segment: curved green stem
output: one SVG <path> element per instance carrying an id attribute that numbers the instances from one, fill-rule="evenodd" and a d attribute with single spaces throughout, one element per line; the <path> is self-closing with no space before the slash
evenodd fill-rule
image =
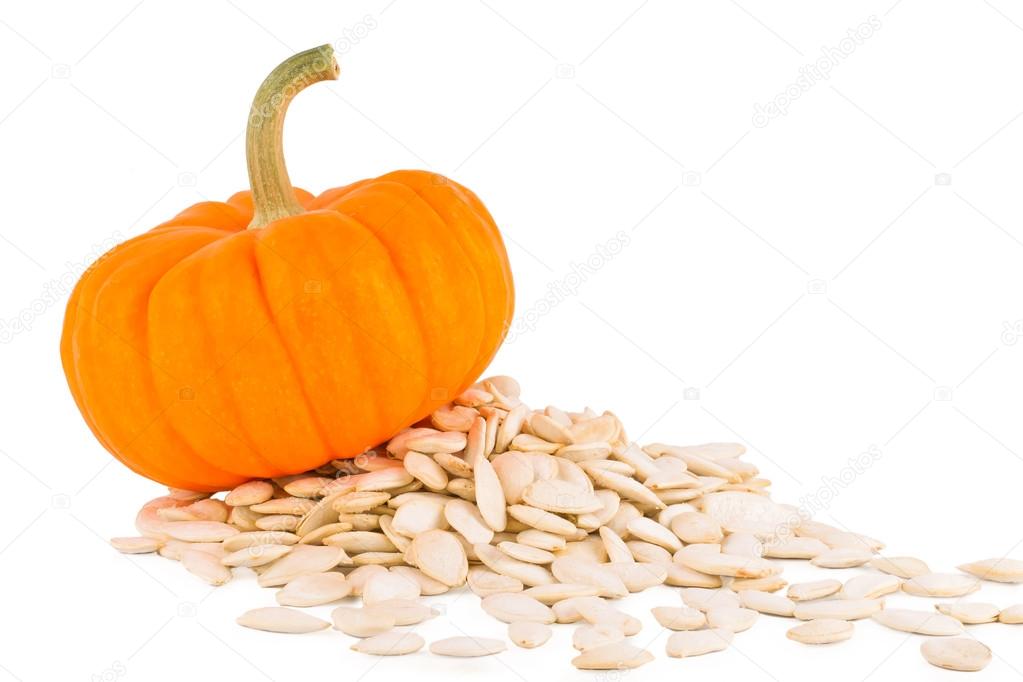
<path id="1" fill-rule="evenodd" d="M 275 68 L 264 80 L 253 99 L 246 135 L 246 156 L 254 209 L 253 218 L 248 228 L 257 229 L 281 218 L 302 213 L 303 209 L 296 199 L 286 168 L 283 151 L 283 130 L 286 111 L 292 99 L 305 88 L 319 81 L 336 79 L 340 73 L 331 45 L 324 45 L 294 55 Z"/>

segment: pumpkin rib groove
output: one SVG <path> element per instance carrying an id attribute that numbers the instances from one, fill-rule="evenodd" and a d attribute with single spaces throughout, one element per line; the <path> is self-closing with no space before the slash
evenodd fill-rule
<path id="1" fill-rule="evenodd" d="M 278 311 L 274 310 L 269 301 L 264 273 L 256 256 L 255 249 L 260 246 L 268 248 L 256 235 L 250 240 L 252 251 L 251 263 L 255 272 L 260 298 L 270 321 L 269 325 L 273 330 L 284 353 L 288 360 L 288 364 L 292 371 L 306 410 L 314 427 L 322 448 L 329 453 L 334 449 L 327 435 L 327 431 L 313 405 L 305 379 L 295 359 L 295 355 L 278 322 L 277 315 Z M 297 269 L 305 278 L 305 273 L 298 268 L 282 258 L 289 268 Z M 289 307 L 300 294 L 296 293 L 282 309 Z"/>
<path id="2" fill-rule="evenodd" d="M 460 250 L 463 262 L 467 261 L 471 263 L 477 296 L 484 318 L 479 330 L 474 359 L 469 365 L 467 369 L 460 373 L 462 377 L 459 384 L 464 384 L 466 375 L 471 374 L 479 362 L 483 346 L 487 336 L 486 331 L 489 327 L 491 316 L 486 305 L 486 299 L 483 291 L 484 287 L 479 268 L 474 259 L 470 258 L 466 245 L 462 240 L 461 236 L 422 193 L 400 180 L 396 180 L 395 182 L 413 193 L 444 226 L 452 237 Z M 468 386 L 459 385 L 459 393 Z"/>
<path id="3" fill-rule="evenodd" d="M 409 307 L 415 318 L 415 324 L 424 352 L 426 379 L 428 386 L 432 388 L 444 383 L 435 373 L 436 362 L 431 345 L 426 342 L 426 326 L 424 317 L 425 313 L 421 308 L 410 287 L 410 282 L 403 276 L 403 270 L 395 260 L 388 244 L 380 238 L 377 230 L 383 231 L 387 225 L 411 204 L 411 200 L 405 200 L 400 207 L 387 221 L 375 227 L 356 217 L 334 208 L 330 209 L 354 221 L 365 229 L 369 235 L 387 255 L 392 268 L 398 275 L 401 290 L 409 303 Z M 414 417 L 409 423 L 413 423 L 427 414 L 432 400 L 427 394 L 414 411 Z M 350 184 L 353 191 L 369 185 L 376 185 L 375 181 Z M 346 192 L 334 201 L 339 201 L 350 192 Z M 408 425 L 400 425 L 399 430 Z"/>
<path id="4" fill-rule="evenodd" d="M 400 277 L 401 271 L 386 243 L 380 239 L 375 229 L 356 217 L 335 209 L 328 209 L 352 221 L 363 229 L 367 235 L 366 241 L 360 244 L 349 260 L 371 240 L 375 242 L 386 255 L 389 263 L 393 271 L 399 274 L 400 289 L 404 296 L 415 319 L 415 327 L 418 337 L 419 345 L 423 348 L 425 374 L 415 371 L 423 375 L 428 386 L 433 386 L 437 384 L 436 377 L 431 376 L 434 365 L 432 349 L 429 344 L 425 343 L 425 323 L 422 312 L 410 290 L 406 285 L 404 278 Z M 424 407 L 429 401 L 423 400 L 415 409 L 410 424 L 419 419 Z M 387 221 L 378 227 L 383 230 L 388 223 L 407 207 L 407 202 Z M 373 395 L 374 405 L 377 413 L 382 413 L 382 408 L 379 397 Z M 348 187 L 354 189 L 356 185 L 361 186 L 367 183 L 354 183 Z M 407 426 L 409 424 L 402 424 L 396 427 L 395 432 Z M 412 364 L 402 358 L 403 364 L 410 365 Z M 347 264 L 348 260 L 333 272 Z"/>
<path id="5" fill-rule="evenodd" d="M 485 280 L 482 274 L 481 268 L 474 258 L 466 258 L 472 264 L 485 317 L 475 359 L 467 371 L 465 375 L 478 375 L 464 378 L 460 391 L 468 387 L 485 368 L 493 356 L 492 352 L 489 358 L 485 358 L 486 353 L 483 349 L 487 340 L 487 331 L 490 327 L 493 316 L 486 304 Z M 434 204 L 420 191 L 399 177 L 392 180 L 406 187 L 421 199 L 451 232 L 465 254 L 467 248 L 460 232 L 452 228 L 451 223 L 439 212 Z M 473 204 L 458 191 L 460 186 L 453 181 L 447 181 L 460 200 L 489 232 L 493 222 L 491 218 L 480 215 Z M 503 339 L 503 332 L 499 338 Z"/>
<path id="6" fill-rule="evenodd" d="M 153 294 L 172 272 L 207 249 L 212 251 L 215 246 L 222 243 L 222 239 L 209 242 L 183 258 L 163 272 L 151 288 L 146 300 L 145 333 L 148 348 L 152 354 L 152 348 L 148 341 L 151 336 L 151 317 L 150 312 Z M 248 452 L 274 475 L 279 475 L 283 470 L 267 458 L 253 445 L 226 427 L 206 411 L 196 407 L 205 417 L 235 439 L 243 442 Z M 168 409 L 165 418 L 168 428 L 191 450 L 193 457 L 200 460 L 207 466 L 215 470 L 220 469 L 202 450 L 191 443 L 175 420 L 171 416 Z M 238 477 L 251 478 L 254 474 L 243 467 L 227 469 L 225 472 Z M 219 365 L 211 373 L 195 386 L 194 390 L 198 391 L 215 377 L 224 365 Z M 205 325 L 197 325 L 197 329 L 201 330 L 206 343 L 211 347 L 215 344 Z M 158 384 L 151 371 L 149 378 L 155 392 Z M 231 407 L 238 421 L 237 406 L 232 399 Z M 201 307 L 195 311 L 202 317 Z M 228 236 L 223 239 L 229 239 L 233 236 Z"/>

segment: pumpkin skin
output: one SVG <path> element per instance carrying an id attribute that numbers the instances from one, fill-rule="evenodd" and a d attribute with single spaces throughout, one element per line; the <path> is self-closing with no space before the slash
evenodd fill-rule
<path id="1" fill-rule="evenodd" d="M 68 302 L 60 352 L 72 395 L 88 425 L 105 448 L 135 472 L 169 486 L 199 491 L 223 490 L 255 477 L 270 478 L 307 471 L 335 458 L 353 457 L 380 443 L 467 388 L 486 368 L 504 337 L 513 312 L 513 286 L 504 244 L 489 212 L 471 191 L 438 175 L 422 171 L 399 171 L 313 196 L 299 189 L 293 193 L 304 212 L 274 220 L 259 229 L 246 229 L 253 217 L 253 195 L 242 191 L 224 202 L 203 202 L 109 251 L 83 274 Z"/>

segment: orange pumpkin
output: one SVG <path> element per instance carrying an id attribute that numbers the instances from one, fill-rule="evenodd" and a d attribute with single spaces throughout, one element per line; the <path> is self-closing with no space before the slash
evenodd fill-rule
<path id="1" fill-rule="evenodd" d="M 513 312 L 513 285 L 503 241 L 488 211 L 471 191 L 438 175 L 422 171 L 399 171 L 327 191 L 316 197 L 291 186 L 282 157 L 283 116 L 292 97 L 309 84 L 337 77 L 338 67 L 329 45 L 288 58 L 267 77 L 253 101 L 246 141 L 251 191 L 236 194 L 225 202 L 203 202 L 103 255 L 80 279 L 67 306 L 60 352 L 70 389 L 85 420 L 104 447 L 136 472 L 170 486 L 201 491 L 222 490 L 254 477 L 273 477 L 307 471 L 335 458 L 355 456 L 415 422 L 468 387 L 486 367 L 502 341 Z"/>

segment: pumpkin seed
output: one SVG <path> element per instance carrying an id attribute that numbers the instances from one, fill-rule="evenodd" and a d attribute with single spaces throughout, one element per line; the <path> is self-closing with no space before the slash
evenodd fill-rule
<path id="1" fill-rule="evenodd" d="M 810 563 L 816 566 L 824 568 L 847 568 L 859 566 L 867 563 L 873 558 L 873 554 L 868 550 L 859 548 L 843 547 L 844 548 L 829 549 L 818 554 L 810 560 Z"/>
<path id="2" fill-rule="evenodd" d="M 896 592 L 901 589 L 901 580 L 894 576 L 886 575 L 867 574 L 854 577 L 848 580 L 843 586 L 841 593 L 842 598 L 859 599 L 872 599 Z"/>
<path id="3" fill-rule="evenodd" d="M 747 609 L 752 609 L 761 613 L 785 617 L 793 617 L 796 604 L 793 600 L 780 595 L 758 590 L 743 590 L 738 593 L 740 604 Z"/>
<path id="4" fill-rule="evenodd" d="M 473 545 L 474 551 L 481 562 L 496 572 L 516 579 L 526 585 L 533 586 L 553 583 L 554 579 L 549 570 L 542 566 L 519 561 L 512 558 L 497 548 L 490 545 L 481 544 Z"/>
<path id="5" fill-rule="evenodd" d="M 389 493 L 381 491 L 352 491 L 344 494 L 336 498 L 333 503 L 334 510 L 341 514 L 348 514 L 364 512 L 368 511 L 380 505 L 387 503 L 391 497 Z"/>
<path id="6" fill-rule="evenodd" d="M 362 653 L 383 656 L 393 656 L 404 655 L 416 652 L 425 645 L 424 639 L 413 632 L 399 632 L 393 631 L 367 637 L 351 645 L 352 650 Z"/>
<path id="7" fill-rule="evenodd" d="M 248 611 L 237 618 L 236 622 L 244 627 L 278 633 L 299 634 L 313 632 L 330 627 L 329 623 L 306 613 L 283 607 L 264 607 Z"/>
<path id="8" fill-rule="evenodd" d="M 637 502 L 650 505 L 658 509 L 666 508 L 667 504 L 654 492 L 637 481 L 610 470 L 590 469 L 586 472 L 593 480 L 595 484 L 614 491 L 624 498 Z"/>
<path id="9" fill-rule="evenodd" d="M 405 447 L 409 450 L 426 454 L 445 453 L 456 453 L 465 449 L 467 441 L 465 433 L 457 432 L 435 432 L 421 435 L 408 439 L 405 443 Z"/>
<path id="10" fill-rule="evenodd" d="M 1023 561 L 1011 559 L 1003 557 L 987 559 L 958 566 L 958 569 L 984 580 L 1009 583 L 1023 583 Z"/>
<path id="11" fill-rule="evenodd" d="M 236 487 L 227 494 L 224 501 L 228 506 L 249 506 L 267 501 L 273 496 L 274 490 L 273 485 L 267 481 L 259 480 L 251 480 Z"/>
<path id="12" fill-rule="evenodd" d="M 180 561 L 187 570 L 208 583 L 215 586 L 220 586 L 231 580 L 232 576 L 231 570 L 221 563 L 220 559 L 216 556 L 207 552 L 190 549 L 185 549 L 180 556 Z"/>
<path id="13" fill-rule="evenodd" d="M 720 524 L 711 516 L 698 512 L 684 512 L 675 516 L 671 521 L 670 530 L 679 538 L 686 543 L 720 543 L 724 537 Z"/>
<path id="14" fill-rule="evenodd" d="M 794 536 L 781 540 L 777 540 L 763 544 L 763 556 L 769 558 L 792 559 L 813 559 L 829 550 L 828 545 L 816 538 Z"/>
<path id="15" fill-rule="evenodd" d="M 799 620 L 811 620 L 821 618 L 843 620 L 855 620 L 868 617 L 880 611 L 884 606 L 883 601 L 875 599 L 831 599 L 833 600 L 809 601 L 800 602 L 796 604 L 793 615 Z"/>
<path id="16" fill-rule="evenodd" d="M 237 534 L 223 541 L 222 545 L 225 552 L 233 552 L 248 547 L 273 544 L 292 545 L 299 541 L 299 537 L 293 533 L 273 531 L 250 531 Z"/>
<path id="17" fill-rule="evenodd" d="M 287 514 L 263 515 L 255 521 L 256 528 L 268 531 L 291 532 L 297 530 L 301 520 L 298 516 Z"/>
<path id="18" fill-rule="evenodd" d="M 527 529 L 516 534 L 516 541 L 520 544 L 538 548 L 550 552 L 564 550 L 566 542 L 564 537 L 543 531 L 532 529 Z"/>
<path id="19" fill-rule="evenodd" d="M 599 498 L 591 491 L 581 489 L 569 482 L 556 479 L 535 481 L 525 488 L 522 494 L 523 502 L 533 507 L 554 513 L 577 514 L 583 514 L 592 513 L 603 509 L 603 505 Z"/>
<path id="20" fill-rule="evenodd" d="M 347 574 L 347 579 L 351 587 L 351 594 L 355 596 L 361 597 L 364 584 L 367 579 L 372 575 L 387 572 L 387 568 L 377 565 L 364 565 L 356 568 Z"/>
<path id="21" fill-rule="evenodd" d="M 342 599 L 350 593 L 351 587 L 343 574 L 335 572 L 302 575 L 290 581 L 274 595 L 280 606 L 307 607 L 325 604 Z"/>
<path id="22" fill-rule="evenodd" d="M 729 589 L 716 589 L 691 587 L 680 590 L 682 601 L 688 606 L 706 612 L 712 608 L 729 607 L 740 607 L 740 600 L 738 594 Z"/>
<path id="23" fill-rule="evenodd" d="M 526 621 L 515 621 L 509 624 L 508 631 L 508 637 L 513 643 L 522 648 L 532 649 L 541 646 L 549 640 L 552 634 L 551 628 L 547 625 L 542 623 Z"/>
<path id="24" fill-rule="evenodd" d="M 521 593 L 496 593 L 483 598 L 480 604 L 486 613 L 499 620 L 506 623 L 525 621 L 547 624 L 555 622 L 555 617 L 551 608 L 534 598 Z"/>
<path id="25" fill-rule="evenodd" d="M 617 670 L 637 668 L 653 660 L 653 656 L 647 651 L 626 642 L 618 642 L 593 648 L 586 651 L 572 659 L 572 664 L 579 669 L 590 670 Z"/>
<path id="26" fill-rule="evenodd" d="M 153 538 L 145 537 L 115 537 L 110 540 L 110 544 L 121 553 L 130 554 L 134 554 L 151 553 L 156 551 L 165 544 L 164 542 Z"/>
<path id="27" fill-rule="evenodd" d="M 709 629 L 705 630 L 682 631 L 673 633 L 666 642 L 666 654 L 671 657 L 682 658 L 703 655 L 724 650 L 731 644 L 733 633 L 725 629 Z"/>
<path id="28" fill-rule="evenodd" d="M 598 588 L 601 596 L 616 598 L 624 597 L 628 594 L 628 590 L 621 578 L 601 564 L 567 556 L 559 556 L 551 565 L 551 571 L 556 579 L 564 583 L 591 585 Z"/>
<path id="29" fill-rule="evenodd" d="M 473 467 L 467 460 L 457 455 L 445 453 L 438 453 L 433 456 L 433 460 L 451 477 L 455 479 L 449 479 L 448 486 L 454 480 L 461 478 L 467 479 L 472 477 L 473 473 Z"/>
<path id="30" fill-rule="evenodd" d="M 928 640 L 922 643 L 920 649 L 922 655 L 927 662 L 937 667 L 958 671 L 979 671 L 986 667 L 992 659 L 992 653 L 988 647 L 976 640 L 964 637 L 962 638 L 945 638 Z"/>
<path id="31" fill-rule="evenodd" d="M 554 555 L 548 551 L 509 541 L 503 541 L 498 543 L 497 547 L 514 559 L 525 562 L 544 565 L 549 564 L 554 561 Z"/>
<path id="32" fill-rule="evenodd" d="M 415 555 L 417 567 L 427 576 L 449 587 L 456 587 L 465 583 L 468 575 L 468 560 L 462 545 L 451 532 L 440 530 L 431 530 L 417 535 L 412 542 L 412 548 Z"/>
<path id="33" fill-rule="evenodd" d="M 448 482 L 448 476 L 444 469 L 431 457 L 415 451 L 409 451 L 403 460 L 403 464 L 407 472 L 416 479 L 420 480 L 426 486 L 440 491 L 445 488 Z"/>
<path id="34" fill-rule="evenodd" d="M 762 578 L 781 573 L 780 567 L 764 559 L 750 558 L 712 552 L 694 550 L 687 547 L 676 552 L 673 558 L 675 562 L 699 572 L 713 575 L 746 578 Z"/>
<path id="35" fill-rule="evenodd" d="M 903 609 L 885 609 L 871 615 L 874 620 L 887 627 L 900 631 L 933 636 L 949 636 L 962 634 L 963 630 L 962 623 L 954 618 L 940 613 L 919 610 Z"/>
<path id="36" fill-rule="evenodd" d="M 674 533 L 650 518 L 644 517 L 638 517 L 628 522 L 627 527 L 629 534 L 641 540 L 655 544 L 673 552 L 682 549 L 682 543 Z"/>
<path id="37" fill-rule="evenodd" d="M 520 433 L 525 420 L 529 414 L 529 408 L 522 403 L 511 408 L 501 423 L 496 433 L 496 438 L 493 452 L 502 453 L 506 451 L 514 437 Z"/>
<path id="38" fill-rule="evenodd" d="M 1023 623 L 1023 604 L 1017 604 L 1004 609 L 999 613 L 998 620 L 1000 623 L 1009 624 L 1019 624 Z"/>
<path id="39" fill-rule="evenodd" d="M 579 627 L 573 632 L 572 641 L 573 647 L 581 652 L 607 645 L 620 642 L 625 640 L 625 635 L 619 627 L 607 624 L 585 625 Z"/>
<path id="40" fill-rule="evenodd" d="M 468 636 L 459 636 L 436 641 L 430 644 L 429 651 L 436 655 L 456 657 L 475 657 L 493 655 L 505 651 L 506 647 L 502 640 Z"/>
<path id="41" fill-rule="evenodd" d="M 444 529 L 448 527 L 445 517 L 445 509 L 446 503 L 440 503 L 430 498 L 417 498 L 409 501 L 398 508 L 392 520 L 391 525 L 393 531 L 409 538 L 413 538 L 420 534 L 431 530 Z"/>
<path id="42" fill-rule="evenodd" d="M 374 573 L 367 578 L 362 587 L 362 598 L 365 605 L 370 606 L 382 602 L 396 599 L 411 600 L 419 599 L 421 593 L 421 588 L 417 582 L 397 573 L 388 572 L 382 573 Z"/>
<path id="43" fill-rule="evenodd" d="M 274 587 L 281 586 L 300 576 L 305 574 L 326 572 L 340 564 L 351 562 L 344 550 L 336 547 L 331 547 L 307 545 L 295 545 L 289 553 L 271 563 L 267 569 L 259 575 L 257 582 L 262 587 Z"/>
<path id="44" fill-rule="evenodd" d="M 726 606 L 722 607 L 713 607 L 706 612 L 707 623 L 710 628 L 722 629 L 734 632 L 745 631 L 754 625 L 759 615 L 757 611 L 741 607 Z"/>
<path id="45" fill-rule="evenodd" d="M 209 521 L 178 521 L 176 522 L 165 522 L 162 526 L 162 530 L 168 537 L 187 542 L 220 542 L 239 533 L 237 529 L 225 523 Z"/>
<path id="46" fill-rule="evenodd" d="M 367 552 L 391 552 L 397 549 L 385 534 L 368 531 L 357 531 L 347 531 L 331 535 L 323 539 L 323 545 L 342 549 L 352 554 Z"/>
<path id="47" fill-rule="evenodd" d="M 497 573 L 486 568 L 475 566 L 470 568 L 467 581 L 470 588 L 476 595 L 482 598 L 493 594 L 519 592 L 523 591 L 524 587 L 523 583 L 515 578 Z"/>
<path id="48" fill-rule="evenodd" d="M 226 555 L 220 560 L 223 565 L 229 567 L 252 567 L 265 565 L 278 559 L 292 551 L 292 546 L 277 544 L 264 544 L 246 547 Z"/>
<path id="49" fill-rule="evenodd" d="M 905 581 L 902 585 L 903 592 L 917 596 L 928 597 L 957 597 L 972 593 L 980 589 L 980 580 L 967 575 L 940 573 L 928 573 L 917 576 Z"/>
<path id="50" fill-rule="evenodd" d="M 954 602 L 952 603 L 940 603 L 934 605 L 939 613 L 952 617 L 964 624 L 979 624 L 993 622 L 999 619 L 1000 610 L 995 604 L 974 602 Z"/>
<path id="51" fill-rule="evenodd" d="M 806 601 L 820 599 L 834 594 L 841 590 L 843 586 L 841 582 L 837 580 L 828 579 L 824 580 L 794 584 L 789 587 L 787 592 L 787 596 L 794 601 Z"/>
<path id="52" fill-rule="evenodd" d="M 913 557 L 882 557 L 878 556 L 871 560 L 870 566 L 885 573 L 904 579 L 909 579 L 927 573 L 931 572 L 926 563 Z"/>
<path id="53" fill-rule="evenodd" d="M 394 628 L 396 624 L 394 614 L 384 609 L 370 608 L 359 608 L 342 606 L 335 609 L 332 613 L 332 619 L 335 628 L 350 636 L 362 638 L 374 636 L 388 631 Z"/>
<path id="54" fill-rule="evenodd" d="M 550 583 L 552 584 L 534 586 L 522 591 L 525 595 L 533 598 L 549 606 L 561 601 L 576 597 L 597 596 L 601 590 L 593 585 L 579 584 Z"/>
<path id="55" fill-rule="evenodd" d="M 268 501 L 250 506 L 250 510 L 263 514 L 275 514 L 296 515 L 301 516 L 311 511 L 316 504 L 313 500 L 300 497 L 284 497 L 268 500 Z"/>
<path id="56" fill-rule="evenodd" d="M 853 623 L 843 620 L 831 618 L 817 618 L 792 627 L 785 633 L 788 638 L 801 643 L 813 645 L 834 643 L 850 639 L 855 629 Z"/>
<path id="57" fill-rule="evenodd" d="M 474 468 L 474 481 L 476 489 L 477 506 L 483 519 L 493 531 L 498 532 L 504 531 L 507 525 L 506 506 L 505 496 L 500 481 L 494 468 L 489 461 L 481 457 Z"/>
<path id="58" fill-rule="evenodd" d="M 388 613 L 394 618 L 396 625 L 400 626 L 415 625 L 435 616 L 439 613 L 416 600 L 398 599 L 391 599 L 382 601 L 368 608 Z"/>
<path id="59" fill-rule="evenodd" d="M 651 612 L 660 625 L 668 629 L 679 631 L 684 630 L 695 630 L 703 628 L 706 624 L 706 617 L 703 612 L 698 609 L 690 607 L 653 607 Z"/>

